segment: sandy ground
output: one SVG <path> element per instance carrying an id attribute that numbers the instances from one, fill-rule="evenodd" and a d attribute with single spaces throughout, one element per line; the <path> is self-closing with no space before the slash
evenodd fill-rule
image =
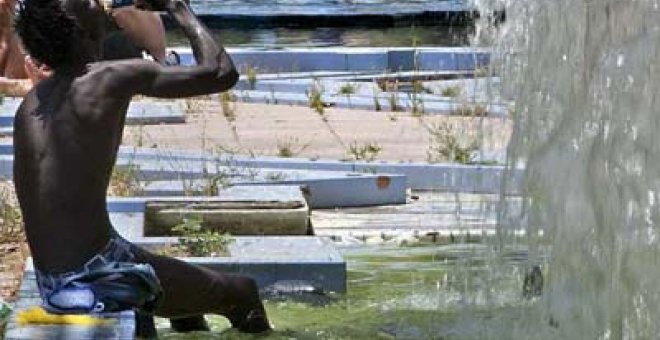
<path id="1" fill-rule="evenodd" d="M 188 115 L 186 124 L 133 127 L 127 127 L 124 139 L 124 144 L 148 147 L 202 149 L 215 151 L 226 150 L 243 154 L 266 155 L 277 155 L 282 146 L 288 144 L 294 153 L 300 157 L 334 159 L 351 159 L 349 151 L 351 143 L 360 146 L 370 144 L 379 146 L 381 150 L 376 159 L 392 161 L 426 161 L 431 139 L 429 129 L 443 122 L 450 124 L 461 141 L 466 144 L 474 138 L 482 138 L 482 150 L 489 152 L 505 150 L 511 131 L 511 121 L 500 118 L 475 118 L 435 116 L 427 115 L 416 117 L 400 112 L 372 111 L 326 108 L 327 124 L 318 113 L 310 108 L 299 106 L 231 103 L 232 109 L 229 115 L 233 115 L 236 120 L 227 119 L 218 100 L 195 99 L 185 101 Z"/>

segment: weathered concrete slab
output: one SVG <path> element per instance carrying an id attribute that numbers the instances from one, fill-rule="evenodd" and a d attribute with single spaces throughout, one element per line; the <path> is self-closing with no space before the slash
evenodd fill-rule
<path id="1" fill-rule="evenodd" d="M 13 126 L 13 118 L 20 105 L 22 101 L 22 98 L 15 98 L 11 97 L 9 98 L 5 98 L 1 101 L 0 108 L 0 127 Z"/>
<path id="2" fill-rule="evenodd" d="M 135 125 L 162 124 L 176 124 L 185 123 L 185 110 L 182 103 L 179 101 L 174 101 L 166 102 L 162 101 L 156 102 L 147 102 L 133 101 L 130 105 L 126 120 L 126 124 Z"/>
<path id="3" fill-rule="evenodd" d="M 241 70 L 245 70 L 249 67 L 257 69 L 259 73 L 304 72 L 322 71 L 331 72 L 383 72 L 387 70 L 396 72 L 443 71 L 471 71 L 487 65 L 490 61 L 490 50 L 483 48 L 464 48 L 426 47 L 413 49 L 409 48 L 336 48 L 289 48 L 278 50 L 263 50 L 244 48 L 228 49 L 236 65 Z M 180 54 L 182 64 L 187 65 L 195 64 L 191 50 L 186 48 L 179 48 L 175 50 Z"/>
<path id="4" fill-rule="evenodd" d="M 320 70 L 329 71 L 347 71 L 346 55 L 333 51 L 322 51 L 318 50 L 302 51 L 284 51 L 270 51 L 266 53 L 259 51 L 250 52 L 246 51 L 238 54 L 232 54 L 232 60 L 239 69 L 246 69 L 249 67 L 258 67 L 259 72 L 300 72 Z"/>
<path id="5" fill-rule="evenodd" d="M 467 165 L 448 163 L 441 164 L 413 163 L 363 162 L 345 162 L 333 160 L 312 160 L 299 158 L 253 157 L 230 156 L 214 155 L 214 159 L 228 166 L 251 168 L 286 169 L 298 169 L 371 173 L 401 174 L 407 176 L 407 185 L 414 190 L 439 190 L 455 192 L 490 193 L 500 193 L 501 180 L 505 175 L 506 167 L 499 165 Z M 178 159 L 192 160 L 211 159 L 211 157 L 204 158 L 200 153 L 180 151 L 145 149 L 124 148 L 121 152 L 136 158 L 155 159 L 171 163 Z M 509 192 L 517 192 L 522 182 L 523 168 L 513 170 L 509 175 L 511 182 L 507 184 Z"/>
<path id="6" fill-rule="evenodd" d="M 198 162 L 203 159 L 209 160 L 214 159 L 224 165 L 248 168 L 266 168 L 275 170 L 312 170 L 342 172 L 383 173 L 405 175 L 408 188 L 415 190 L 436 190 L 454 192 L 479 193 L 497 193 L 501 192 L 502 178 L 508 178 L 507 189 L 509 193 L 519 192 L 523 180 L 524 168 L 513 169 L 509 174 L 505 166 L 495 165 L 479 165 L 408 163 L 366 162 L 344 162 L 332 160 L 313 160 L 297 158 L 259 157 L 258 158 L 223 155 L 208 156 L 198 152 L 124 147 L 120 150 L 120 159 L 137 159 L 158 160 L 164 164 L 173 164 L 185 160 L 191 163 Z M 156 196 L 165 196 L 178 195 L 184 191 L 184 183 L 180 180 L 183 175 L 178 179 L 168 180 L 164 182 L 154 181 L 148 184 L 145 194 Z M 0 176 L 7 178 L 11 177 L 13 156 L 9 155 L 0 155 Z M 203 180 L 197 183 L 193 181 L 186 185 L 194 187 L 200 187 L 204 185 Z M 176 174 L 169 173 L 169 177 L 178 178 Z M 318 208 L 313 202 L 310 207 Z M 9 151 L 9 146 L 1 150 Z M 298 184 L 309 184 L 304 181 Z"/>
<path id="7" fill-rule="evenodd" d="M 387 52 L 387 67 L 389 71 L 393 72 L 408 71 L 412 71 L 416 69 L 416 52 L 413 48 L 408 50 L 392 50 Z"/>
<path id="8" fill-rule="evenodd" d="M 229 247 L 229 257 L 223 257 L 181 258 L 187 262 L 203 266 L 216 271 L 239 273 L 253 277 L 260 288 L 264 288 L 278 281 L 287 280 L 300 280 L 309 282 L 325 291 L 338 292 L 346 292 L 346 263 L 341 255 L 329 240 L 323 238 L 306 236 L 284 236 L 254 237 L 242 236 L 237 238 Z M 164 245 L 176 243 L 176 238 L 149 237 L 130 240 L 141 246 L 153 249 Z"/>
<path id="9" fill-rule="evenodd" d="M 172 124 L 185 123 L 185 111 L 182 103 L 178 101 L 164 102 L 153 102 L 133 101 L 130 105 L 127 115 L 126 124 L 133 125 L 164 124 Z M 13 133 L 14 116 L 20 104 L 19 100 L 14 99 L 1 103 L 0 108 L 0 134 L 6 136 L 11 136 Z"/>
<path id="10" fill-rule="evenodd" d="M 171 226 L 178 224 L 186 213 L 186 209 L 171 209 L 154 216 L 154 210 L 149 208 L 155 204 L 187 207 L 196 214 L 201 214 L 210 228 L 226 230 L 236 235 L 306 235 L 311 231 L 308 221 L 310 211 L 299 186 L 255 186 L 253 187 L 234 187 L 223 190 L 218 197 L 108 197 L 107 206 L 113 224 L 121 233 L 133 238 L 149 235 L 164 235 Z M 205 204 L 216 204 L 207 210 L 203 209 Z"/>
<path id="11" fill-rule="evenodd" d="M 36 285 L 36 281 L 31 259 L 26 260 L 25 274 L 18 295 L 18 299 L 6 330 L 4 340 L 43 340 L 60 339 L 67 340 L 71 339 L 80 340 L 123 340 L 135 338 L 135 320 L 134 313 L 130 311 L 119 313 L 111 313 L 100 315 L 101 317 L 111 319 L 112 323 L 108 325 L 92 326 L 64 325 L 28 325 L 22 326 L 18 324 L 16 318 L 18 312 L 41 304 L 41 300 L 38 293 Z"/>
<path id="12" fill-rule="evenodd" d="M 228 232 L 234 235 L 306 235 L 310 233 L 309 218 L 310 212 L 300 188 L 296 186 L 275 186 L 269 187 L 257 186 L 253 187 L 235 187 L 225 191 L 221 191 L 218 197 L 194 198 L 170 198 L 161 200 L 154 198 L 146 199 L 144 211 L 145 220 L 143 232 L 145 236 L 171 236 L 173 227 L 180 224 L 185 216 L 198 216 L 204 228 L 221 232 Z"/>
<path id="13" fill-rule="evenodd" d="M 406 179 L 405 175 L 357 172 L 347 173 L 332 171 L 304 170 L 288 170 L 219 165 L 223 162 L 200 162 L 181 160 L 176 162 L 149 160 L 130 160 L 120 159 L 116 162 L 118 167 L 136 166 L 137 178 L 147 184 L 144 193 L 159 196 L 158 191 L 163 190 L 169 194 L 183 195 L 191 188 L 208 186 L 208 180 L 216 180 L 233 185 L 305 185 L 310 193 L 308 204 L 313 208 L 326 208 L 405 203 Z"/>
<path id="14" fill-rule="evenodd" d="M 258 181 L 236 181 L 231 184 L 235 186 L 292 185 L 305 186 L 309 193 L 308 202 L 311 208 L 315 209 L 366 206 L 386 204 L 405 204 L 405 191 L 407 186 L 405 176 L 395 175 L 385 175 L 355 174 L 355 176 L 343 176 L 339 175 L 332 177 L 313 177 L 271 181 L 266 180 Z M 143 194 L 151 196 L 172 196 L 190 194 L 189 187 L 202 187 L 206 184 L 204 180 L 194 180 L 186 183 L 179 181 L 161 181 L 151 182 L 147 184 Z M 199 190 L 196 194 L 202 194 L 204 190 Z"/>
<path id="15" fill-rule="evenodd" d="M 411 93 L 402 92 L 396 93 L 383 93 L 367 96 L 357 95 L 348 97 L 334 93 L 325 93 L 322 97 L 323 102 L 332 107 L 372 110 L 379 110 L 388 112 L 393 110 L 391 103 L 396 102 L 397 111 L 411 111 L 415 105 L 420 113 L 429 114 L 454 115 L 465 109 L 478 106 L 486 112 L 486 117 L 507 117 L 508 111 L 506 105 L 500 105 L 473 103 L 465 103 L 458 101 L 449 101 L 445 98 L 424 94 L 417 94 L 415 98 Z M 248 103 L 260 103 L 286 105 L 309 106 L 309 99 L 306 93 L 290 92 L 252 91 L 240 91 L 235 94 L 238 100 Z M 376 107 L 375 100 L 379 102 L 380 108 Z"/>
<path id="16" fill-rule="evenodd" d="M 0 137 L 12 137 L 14 132 L 13 126 L 9 126 L 11 127 L 0 127 Z"/>
<path id="17" fill-rule="evenodd" d="M 388 68 L 388 58 L 386 54 L 375 51 L 367 51 L 357 52 L 352 53 L 347 53 L 346 55 L 347 71 L 367 71 L 382 72 Z"/>
<path id="18" fill-rule="evenodd" d="M 308 201 L 310 206 L 315 209 L 327 209 L 343 207 L 355 207 L 381 205 L 406 204 L 406 190 L 407 186 L 405 176 L 395 175 L 383 175 L 355 174 L 355 176 L 349 176 L 342 178 L 321 178 L 307 181 L 289 180 L 280 181 L 272 184 L 298 184 L 306 186 L 308 193 Z M 249 183 L 235 183 L 236 186 L 266 185 L 270 183 L 262 182 Z"/>
<path id="19" fill-rule="evenodd" d="M 9 155 L 0 155 L 0 178 L 5 179 L 11 179 L 13 175 L 13 154 Z"/>
<path id="20" fill-rule="evenodd" d="M 489 65 L 490 61 L 490 53 L 483 50 L 467 49 L 454 49 L 452 53 L 446 53 L 446 51 L 420 50 L 417 55 L 416 65 L 419 70 L 427 71 L 428 70 L 475 70 Z"/>

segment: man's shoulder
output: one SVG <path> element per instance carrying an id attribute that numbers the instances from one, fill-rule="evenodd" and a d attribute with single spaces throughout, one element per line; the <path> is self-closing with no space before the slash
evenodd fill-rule
<path id="1" fill-rule="evenodd" d="M 77 86 L 85 86 L 84 83 L 93 83 L 98 89 L 106 87 L 110 90 L 119 94 L 125 91 L 129 91 L 133 88 L 137 81 L 146 75 L 153 73 L 159 65 L 152 61 L 141 59 L 132 59 L 128 60 L 104 61 L 92 63 L 88 65 L 88 72 L 77 80 Z"/>
<path id="2" fill-rule="evenodd" d="M 115 71 L 121 71 L 126 70 L 135 71 L 140 69 L 153 67 L 155 63 L 152 61 L 145 59 L 125 59 L 121 60 L 113 60 L 101 61 L 95 62 L 88 64 L 88 70 L 87 74 L 92 75 L 100 72 Z"/>

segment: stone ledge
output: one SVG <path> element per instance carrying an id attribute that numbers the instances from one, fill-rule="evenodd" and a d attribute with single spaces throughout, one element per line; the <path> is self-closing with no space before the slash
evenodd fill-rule
<path id="1" fill-rule="evenodd" d="M 260 289 L 265 288 L 279 281 L 293 281 L 298 280 L 307 282 L 328 292 L 342 293 L 346 291 L 346 262 L 331 241 L 324 238 L 307 236 L 280 236 L 258 237 L 242 236 L 237 238 L 229 247 L 229 257 L 195 257 L 179 258 L 187 262 L 203 266 L 216 271 L 238 273 L 249 276 L 255 279 Z M 140 237 L 130 241 L 149 250 L 175 243 L 178 239 L 171 237 Z"/>

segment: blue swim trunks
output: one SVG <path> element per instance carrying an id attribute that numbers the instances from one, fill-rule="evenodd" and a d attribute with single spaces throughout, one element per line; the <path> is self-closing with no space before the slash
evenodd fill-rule
<path id="1" fill-rule="evenodd" d="M 64 314 L 115 312 L 127 310 L 139 310 L 150 313 L 154 311 L 162 295 L 162 289 L 159 281 L 151 265 L 133 262 L 135 257 L 131 250 L 132 245 L 118 235 L 114 235 L 103 251 L 91 259 L 77 271 L 63 274 L 52 275 L 35 270 L 38 286 L 44 309 L 51 313 Z"/>

